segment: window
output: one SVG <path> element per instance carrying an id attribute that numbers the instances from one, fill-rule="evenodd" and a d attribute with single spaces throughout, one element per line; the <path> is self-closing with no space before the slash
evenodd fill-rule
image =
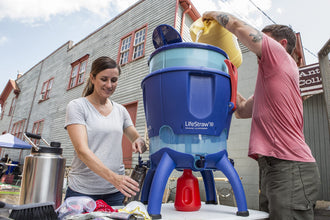
<path id="1" fill-rule="evenodd" d="M 139 58 L 144 56 L 145 50 L 146 34 L 147 30 L 147 26 L 145 24 L 145 26 L 130 33 L 121 39 L 118 62 L 121 65 L 123 65 Z"/>
<path id="2" fill-rule="evenodd" d="M 131 41 L 132 36 L 129 36 L 122 40 L 121 53 L 120 64 L 123 64 L 128 63 L 129 52 Z"/>
<path id="3" fill-rule="evenodd" d="M 47 100 L 49 97 L 50 91 L 52 87 L 54 79 L 55 78 L 52 78 L 50 79 L 43 83 L 43 84 L 40 97 L 39 99 L 39 103 L 41 101 Z"/>
<path id="4" fill-rule="evenodd" d="M 144 52 L 145 33 L 145 28 L 142 29 L 135 33 L 134 44 L 133 60 L 139 57 L 143 56 Z"/>
<path id="5" fill-rule="evenodd" d="M 16 98 L 15 96 L 12 100 L 11 106 L 9 112 L 8 116 L 9 115 L 10 117 L 13 113 L 15 105 L 16 99 Z"/>
<path id="6" fill-rule="evenodd" d="M 17 137 L 18 138 L 22 139 L 23 135 L 23 132 L 25 124 L 25 119 L 20 121 L 19 121 L 13 124 L 13 125 L 12 129 L 11 134 Z"/>
<path id="7" fill-rule="evenodd" d="M 40 135 L 40 137 L 43 129 L 44 121 L 45 120 L 40 120 L 35 122 L 34 121 L 32 132 L 34 134 Z M 39 146 L 40 140 L 35 139 L 34 142 L 37 146 L 38 144 Z"/>
<path id="8" fill-rule="evenodd" d="M 83 57 L 71 64 L 72 68 L 68 88 L 69 89 L 73 88 L 84 83 L 85 76 L 86 70 L 87 62 L 89 55 L 86 55 Z"/>

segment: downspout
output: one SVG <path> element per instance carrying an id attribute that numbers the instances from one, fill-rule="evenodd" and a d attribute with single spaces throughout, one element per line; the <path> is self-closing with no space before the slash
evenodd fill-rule
<path id="1" fill-rule="evenodd" d="M 173 24 L 174 28 L 175 29 L 176 29 L 177 23 L 178 12 L 179 4 L 179 0 L 176 0 L 175 14 L 174 19 L 174 26 Z"/>
<path id="2" fill-rule="evenodd" d="M 42 60 L 41 65 L 38 78 L 37 80 L 36 89 L 35 89 L 31 105 L 27 120 L 26 125 L 25 132 L 27 132 L 27 130 L 28 126 L 32 111 L 33 107 L 33 105 L 35 101 L 36 94 L 40 79 L 41 74 L 42 72 L 44 61 L 43 62 Z"/>
<path id="3" fill-rule="evenodd" d="M 183 33 L 183 27 L 185 18 L 185 14 L 189 12 L 191 9 L 191 4 L 189 4 L 189 6 L 184 12 L 183 10 L 181 21 L 180 33 L 181 37 Z"/>

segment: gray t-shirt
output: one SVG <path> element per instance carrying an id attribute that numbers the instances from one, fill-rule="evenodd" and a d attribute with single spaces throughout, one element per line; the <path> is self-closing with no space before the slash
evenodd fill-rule
<path id="1" fill-rule="evenodd" d="M 88 146 L 101 161 L 110 169 L 116 173 L 123 175 L 124 173 L 124 168 L 122 150 L 122 142 L 123 130 L 128 127 L 133 125 L 128 112 L 125 107 L 113 101 L 113 110 L 108 116 L 104 116 L 84 97 L 82 97 L 71 101 L 67 106 L 65 128 L 71 124 L 81 124 L 86 126 L 88 139 Z M 118 191 L 113 185 L 89 169 L 77 156 L 76 152 L 74 150 L 74 157 L 71 166 L 71 170 L 69 174 L 68 183 L 69 187 L 73 190 L 81 193 L 93 195 L 113 193 Z"/>

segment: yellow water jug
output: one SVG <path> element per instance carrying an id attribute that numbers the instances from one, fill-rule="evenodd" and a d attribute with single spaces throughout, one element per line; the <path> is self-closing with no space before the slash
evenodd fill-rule
<path id="1" fill-rule="evenodd" d="M 190 33 L 192 41 L 197 42 L 209 44 L 220 48 L 225 51 L 228 56 L 230 60 L 237 68 L 241 65 L 242 61 L 242 55 L 236 36 L 234 35 L 222 26 L 215 20 L 207 20 L 203 21 L 202 18 L 198 18 L 191 26 L 190 29 Z"/>

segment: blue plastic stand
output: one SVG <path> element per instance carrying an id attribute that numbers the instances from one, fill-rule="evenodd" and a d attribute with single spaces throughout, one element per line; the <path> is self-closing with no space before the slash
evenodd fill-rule
<path id="1" fill-rule="evenodd" d="M 217 204 L 215 187 L 212 170 L 218 170 L 222 171 L 229 181 L 233 189 L 237 204 L 238 210 L 236 214 L 239 216 L 248 216 L 249 214 L 247 207 L 245 195 L 243 187 L 239 177 L 236 171 L 228 158 L 228 155 L 226 149 L 217 153 L 206 155 L 203 159 L 202 163 L 192 155 L 175 151 L 169 148 L 163 148 L 150 156 L 151 162 L 151 167 L 148 172 L 144 182 L 141 197 L 141 202 L 148 205 L 147 209 L 150 216 L 154 219 L 161 219 L 161 207 L 163 194 L 169 177 L 174 169 L 190 169 L 194 171 L 200 171 L 204 181 L 207 204 Z M 202 164 L 202 167 L 196 167 L 196 164 Z"/>
<path id="2" fill-rule="evenodd" d="M 215 187 L 214 178 L 212 170 L 203 170 L 201 172 L 203 179 L 205 189 L 206 199 L 205 203 L 208 204 L 218 204 L 217 201 L 216 195 L 216 191 Z"/>

